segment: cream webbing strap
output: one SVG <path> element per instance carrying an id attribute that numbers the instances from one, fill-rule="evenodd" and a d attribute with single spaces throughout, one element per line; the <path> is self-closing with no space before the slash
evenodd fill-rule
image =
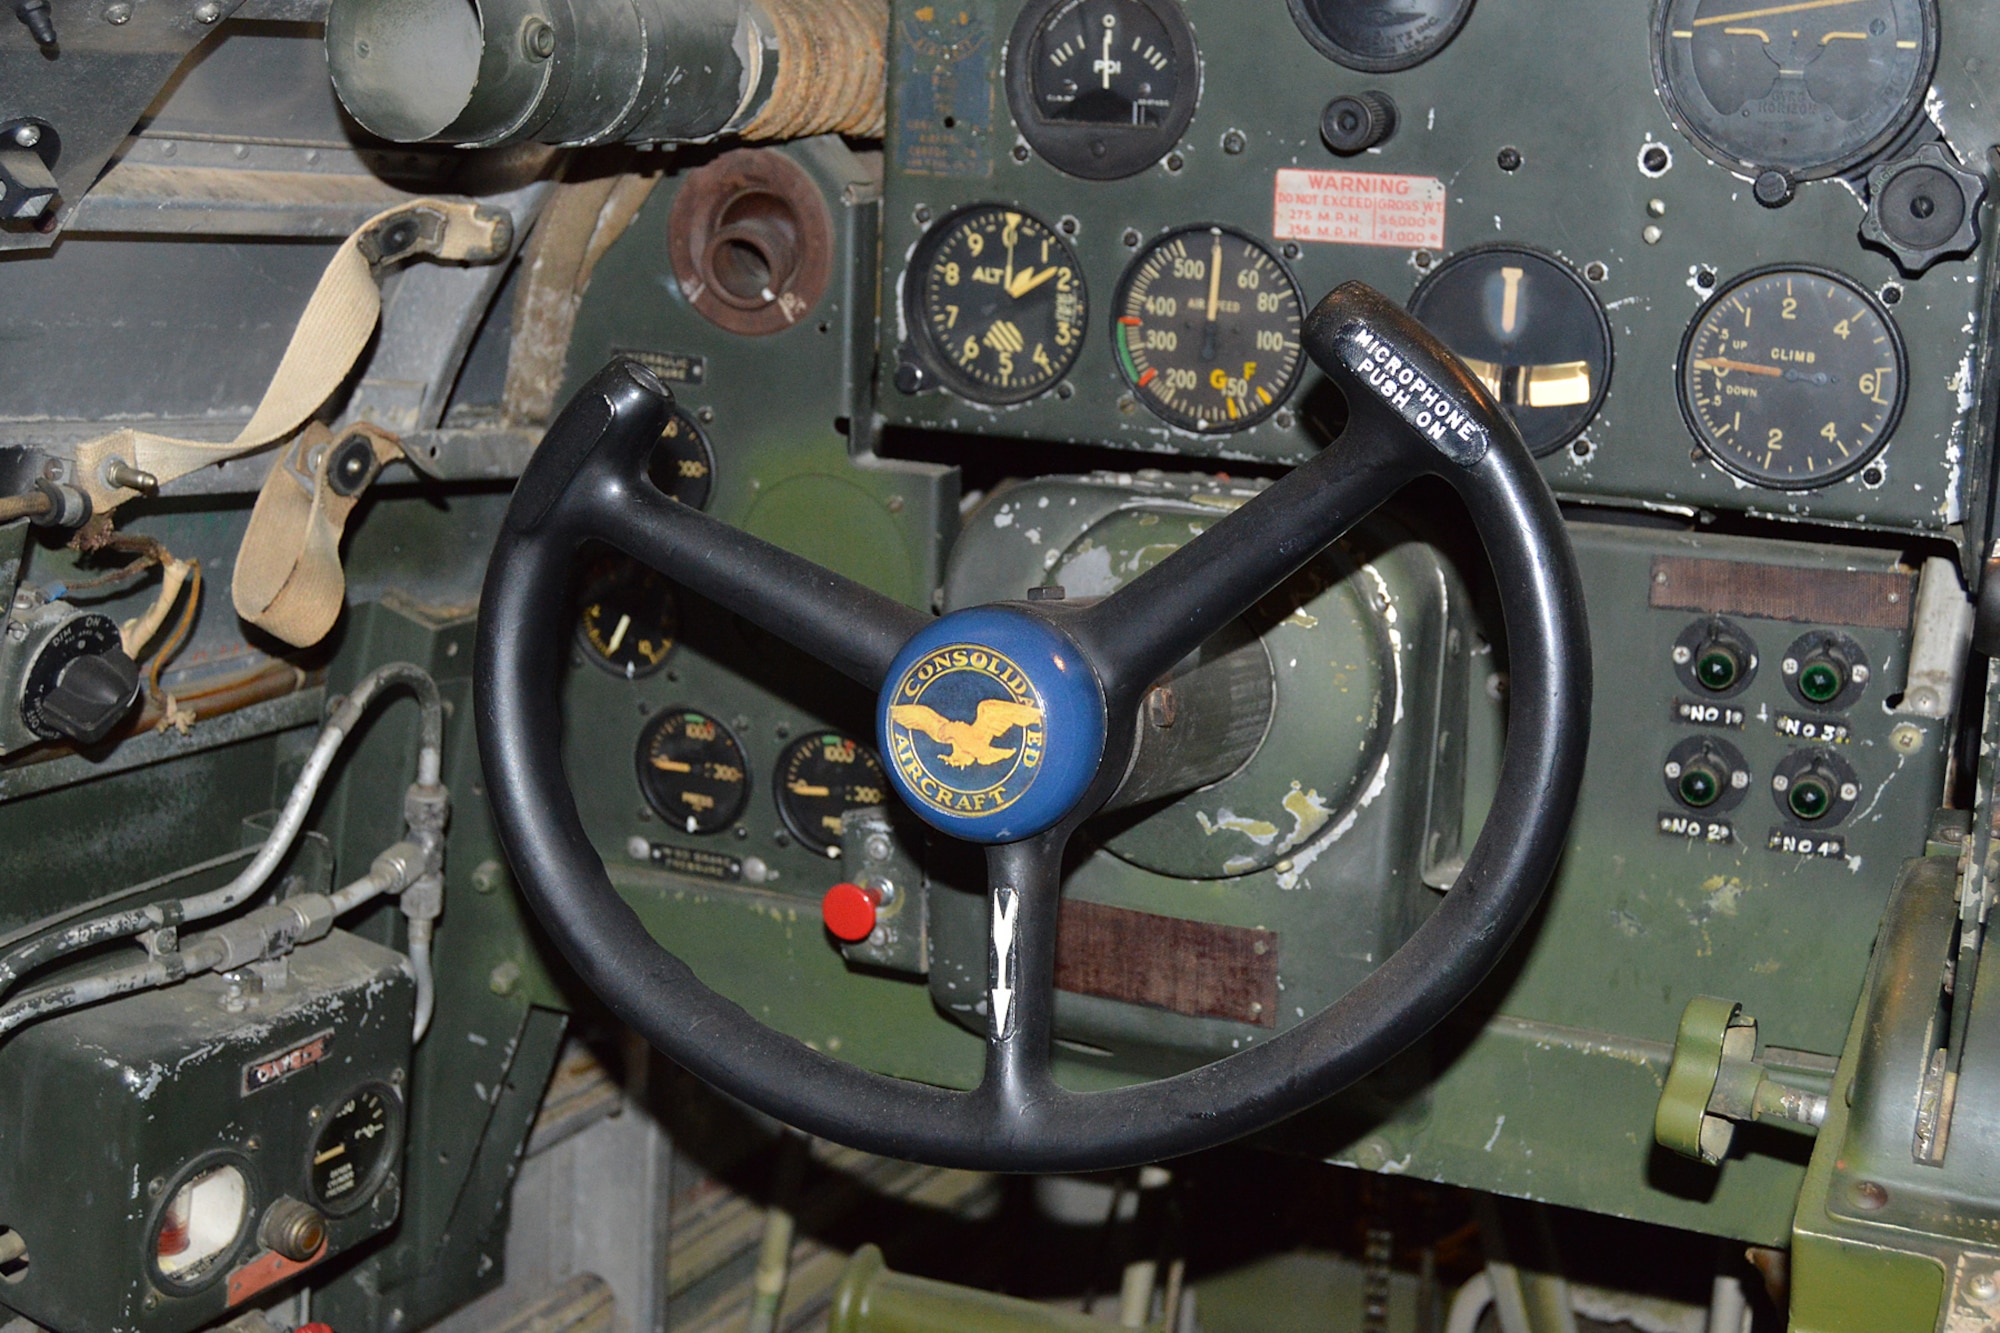
<path id="1" fill-rule="evenodd" d="M 346 585 L 338 548 L 350 513 L 385 464 L 405 455 L 399 439 L 367 423 L 347 427 L 337 441 L 321 423 L 313 422 L 284 450 L 267 475 L 236 558 L 231 597 L 239 615 L 295 647 L 316 644 L 332 627 L 344 603 Z"/>
<path id="2" fill-rule="evenodd" d="M 378 271 L 419 256 L 455 262 L 484 263 L 503 259 L 512 247 L 513 227 L 507 212 L 487 206 L 425 198 L 399 205 L 372 218 L 343 242 L 322 274 L 277 369 L 251 419 L 234 440 L 219 443 L 186 440 L 125 429 L 85 443 L 76 450 L 76 485 L 87 492 L 98 513 L 107 512 L 142 492 L 107 481 L 106 470 L 115 459 L 163 484 L 204 466 L 268 445 L 295 432 L 346 379 L 373 333 L 381 311 Z"/>

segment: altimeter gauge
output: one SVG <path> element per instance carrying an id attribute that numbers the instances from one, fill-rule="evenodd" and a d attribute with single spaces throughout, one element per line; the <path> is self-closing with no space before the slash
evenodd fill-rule
<path id="1" fill-rule="evenodd" d="M 1069 370 L 1079 352 L 1086 325 L 1087 305 L 1081 270 L 1070 247 L 1051 227 L 1029 213 L 1005 205 L 980 205 L 957 212 L 937 224 L 918 244 L 905 283 L 906 316 L 925 363 L 951 390 L 980 403 L 1003 404 L 1023 401 L 1048 390 Z"/>

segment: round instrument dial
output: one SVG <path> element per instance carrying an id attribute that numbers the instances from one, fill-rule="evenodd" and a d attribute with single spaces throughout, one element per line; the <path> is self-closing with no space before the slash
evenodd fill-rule
<path id="1" fill-rule="evenodd" d="M 1401 0 L 1396 4 L 1357 4 L 1350 0 L 1288 0 L 1293 18 L 1309 41 L 1325 56 L 1349 68 L 1366 72 L 1386 72 L 1408 69 L 1432 57 L 1453 38 L 1471 12 L 1474 0 Z"/>
<path id="2" fill-rule="evenodd" d="M 1802 179 L 1823 177 L 1849 168 L 1888 146 L 1918 111 L 1938 54 L 1936 0 L 1834 0 L 1774 5 L 1744 0 L 1659 0 L 1651 45 L 1657 84 L 1670 116 L 1711 158 L 1753 176 L 1772 168 Z"/>
<path id="3" fill-rule="evenodd" d="M 1859 470 L 1888 442 L 1903 404 L 1906 362 L 1902 342 L 1886 310 L 1867 292 L 1838 273 L 1807 267 L 1779 267 L 1752 271 L 1725 287 L 1702 308 L 1684 339 L 1676 370 L 1684 419 L 1710 456 L 1728 471 L 1762 486 L 1802 490 L 1827 484 Z"/>
<path id="4" fill-rule="evenodd" d="M 801 843 L 834 858 L 840 854 L 843 813 L 851 809 L 886 803 L 886 776 L 874 752 L 856 740 L 832 731 L 805 736 L 791 744 L 779 758 L 775 797 L 784 822 Z"/>
<path id="5" fill-rule="evenodd" d="M 979 205 L 942 220 L 919 244 L 905 284 L 909 319 L 927 362 L 949 388 L 974 401 L 997 404 L 1024 401 L 1049 389 L 1072 367 L 1086 328 L 1087 308 L 1082 272 L 1069 246 L 1051 227 L 1026 212 L 999 205 Z"/>
<path id="6" fill-rule="evenodd" d="M 319 1130 L 312 1141 L 308 1173 L 310 1201 L 328 1215 L 338 1216 L 353 1212 L 367 1202 L 386 1177 L 393 1164 L 399 1143 L 400 1102 L 393 1090 L 381 1083 L 365 1084 L 322 1111 Z"/>
<path id="7" fill-rule="evenodd" d="M 1158 161 L 1183 135 L 1199 101 L 1201 69 L 1192 31 L 1176 0 L 1039 0 L 1024 7 L 1010 36 L 1006 79 L 1011 110 L 1022 134 L 1043 158 L 1065 172 L 1085 179 L 1106 180 L 1131 176 Z"/>
<path id="8" fill-rule="evenodd" d="M 1611 328 L 1604 309 L 1584 279 L 1557 257 L 1522 246 L 1494 245 L 1464 250 L 1433 270 L 1411 296 L 1408 309 L 1455 352 L 1509 414 L 1531 451 L 1539 457 L 1553 452 L 1583 432 L 1605 399 L 1612 363 Z"/>
<path id="9" fill-rule="evenodd" d="M 671 826 L 690 834 L 711 834 L 729 827 L 743 811 L 749 791 L 746 754 L 734 736 L 717 720 L 694 710 L 678 709 L 658 715 L 641 733 L 637 755 L 639 785 L 648 804 Z"/>
<path id="10" fill-rule="evenodd" d="M 706 509 L 712 490 L 715 468 L 713 449 L 693 417 L 676 405 L 671 412 L 648 466 L 649 479 L 665 494 L 692 508 Z"/>
<path id="11" fill-rule="evenodd" d="M 1168 422 L 1190 431 L 1208 433 L 1239 430 L 1254 425 L 1278 409 L 1295 384 L 1302 368 L 1300 335 L 1303 313 L 1299 289 L 1283 265 L 1259 241 L 1230 227 L 1197 225 L 1174 231 L 1154 242 L 1127 269 L 1115 302 L 1114 342 L 1120 368 L 1141 402 Z"/>
<path id="12" fill-rule="evenodd" d="M 665 664 L 678 635 L 678 608 L 673 585 L 665 576 L 622 555 L 607 552 L 594 559 L 585 570 L 580 593 L 579 637 L 589 659 L 614 674 L 633 679 L 652 674 Z"/>

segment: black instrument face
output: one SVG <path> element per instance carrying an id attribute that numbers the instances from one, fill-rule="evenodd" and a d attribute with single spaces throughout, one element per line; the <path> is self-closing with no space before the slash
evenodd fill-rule
<path id="1" fill-rule="evenodd" d="M 1082 272 L 1069 246 L 1051 227 L 1029 213 L 999 205 L 980 205 L 958 212 L 939 223 L 919 244 L 905 282 L 908 320 L 927 364 L 952 390 L 972 400 L 996 405 L 1023 401 L 1050 389 L 1071 367 L 1080 349 L 1088 315 Z"/>
<path id="2" fill-rule="evenodd" d="M 821 732 L 802 737 L 787 748 L 780 757 L 776 779 L 776 802 L 785 824 L 801 843 L 833 858 L 840 854 L 843 813 L 850 809 L 884 804 L 887 800 L 887 779 L 877 757 L 867 746 L 837 732 Z"/>
<path id="3" fill-rule="evenodd" d="M 715 467 L 713 449 L 693 417 L 675 405 L 648 466 L 649 478 L 663 493 L 695 509 L 706 509 L 712 490 Z"/>
<path id="4" fill-rule="evenodd" d="M 638 781 L 647 803 L 671 827 L 688 834 L 712 834 L 728 828 L 742 812 L 749 793 L 748 766 L 743 749 L 734 736 L 716 719 L 692 710 L 680 709 L 661 714 L 642 731 L 637 752 Z"/>
<path id="5" fill-rule="evenodd" d="M 1652 41 L 1656 80 L 1669 112 L 1684 131 L 1715 160 L 1751 175 L 1773 167 L 1803 180 L 1830 175 L 1857 164 L 1890 144 L 1919 108 L 1936 60 L 1938 23 L 1935 0 L 1820 0 L 1816 2 L 1760 3 L 1756 0 L 1658 0 Z"/>
<path id="6" fill-rule="evenodd" d="M 1199 101 L 1201 70 L 1193 33 L 1176 0 L 1038 0 L 1025 6 L 1010 35 L 1006 78 L 1010 107 L 1020 132 L 1044 159 L 1069 174 L 1093 181 L 1131 176 L 1155 163 L 1180 140 Z"/>
<path id="7" fill-rule="evenodd" d="M 1604 309 L 1583 278 L 1554 256 L 1517 246 L 1488 246 L 1459 253 L 1436 269 L 1414 292 L 1407 307 L 1461 358 L 1509 413 L 1531 451 L 1540 456 L 1554 452 L 1578 436 L 1595 416 L 1607 391 L 1612 362 L 1611 329 Z"/>
<path id="8" fill-rule="evenodd" d="M 1303 364 L 1300 335 L 1303 312 L 1299 288 L 1281 262 L 1257 240 L 1232 228 L 1197 225 L 1176 230 L 1155 241 L 1128 267 L 1115 300 L 1113 336 L 1120 369 L 1141 402 L 1166 421 L 1189 431 L 1213 433 L 1245 429 L 1277 411 L 1295 385 Z"/>
<path id="9" fill-rule="evenodd" d="M 366 1084 L 325 1109 L 320 1128 L 313 1140 L 307 1178 L 312 1203 L 327 1214 L 337 1216 L 353 1212 L 369 1200 L 386 1177 L 397 1156 L 400 1105 L 394 1091 L 381 1084 Z"/>
<path id="10" fill-rule="evenodd" d="M 1874 297 L 1847 278 L 1827 270 L 1795 266 L 1754 270 L 1725 287 L 1702 308 L 1684 339 L 1677 368 L 1680 403 L 1688 425 L 1711 457 L 1727 470 L 1756 484 L 1783 489 L 1807 489 L 1836 481 L 1863 467 L 1889 441 L 1902 407 L 1907 365 L 1896 327 Z"/>
<path id="11" fill-rule="evenodd" d="M 1393 4 L 1372 0 L 1288 0 L 1292 16 L 1308 40 L 1325 56 L 1349 68 L 1366 72 L 1386 72 L 1408 69 L 1432 57 L 1454 37 L 1471 12 L 1474 0 L 1398 0 Z"/>
<path id="12" fill-rule="evenodd" d="M 652 674 L 665 664 L 678 635 L 678 608 L 673 585 L 664 576 L 624 556 L 607 552 L 594 559 L 586 569 L 580 592 L 579 638 L 588 658 L 613 674 L 633 679 Z"/>

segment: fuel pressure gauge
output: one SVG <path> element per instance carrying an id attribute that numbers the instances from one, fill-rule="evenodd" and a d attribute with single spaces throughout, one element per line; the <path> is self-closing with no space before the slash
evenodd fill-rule
<path id="1" fill-rule="evenodd" d="M 1297 286 L 1283 265 L 1259 242 L 1234 228 L 1198 225 L 1167 233 L 1142 252 L 1129 267 L 1115 299 L 1114 342 L 1121 371 L 1142 403 L 1166 421 L 1192 432 L 1213 433 L 1245 429 L 1276 411 L 1294 386 L 1301 369 L 1302 300 Z"/>
<path id="2" fill-rule="evenodd" d="M 1022 135 L 1044 159 L 1069 174 L 1093 181 L 1128 177 L 1153 165 L 1179 141 L 1194 113 L 1200 95 L 1201 68 L 1194 35 L 1176 0 L 1035 0 L 1024 7 L 1010 35 L 1006 78 L 1010 107 Z"/>
<path id="3" fill-rule="evenodd" d="M 1067 243 L 1051 227 L 1029 213 L 1001 205 L 982 205 L 963 210 L 939 222 L 917 246 L 905 284 L 908 320 L 925 362 L 950 389 L 973 401 L 993 404 L 1018 403 L 1048 390 L 1070 369 L 1081 347 L 1087 312 L 1081 269 Z"/>
<path id="4" fill-rule="evenodd" d="M 1903 404 L 1906 361 L 1901 340 L 1886 310 L 1865 290 L 1836 272 L 1792 265 L 1756 270 L 1723 287 L 1701 310 L 1684 338 L 1676 372 L 1683 416 L 1707 453 L 1725 469 L 1755 484 L 1782 489 L 1807 489 L 1838 480 L 1864 466 L 1888 442 Z"/>

